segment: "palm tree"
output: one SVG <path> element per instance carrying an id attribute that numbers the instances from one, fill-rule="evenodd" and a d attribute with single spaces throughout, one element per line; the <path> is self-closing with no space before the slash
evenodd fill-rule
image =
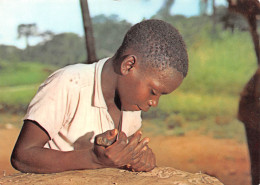
<path id="1" fill-rule="evenodd" d="M 18 39 L 22 37 L 25 37 L 26 44 L 26 48 L 30 47 L 29 46 L 29 37 L 36 36 L 37 36 L 38 31 L 37 30 L 37 25 L 34 23 L 30 24 L 22 24 L 18 25 L 17 31 L 18 33 Z"/>

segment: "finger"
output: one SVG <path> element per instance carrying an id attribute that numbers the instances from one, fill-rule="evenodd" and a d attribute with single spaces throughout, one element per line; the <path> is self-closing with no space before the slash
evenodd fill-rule
<path id="1" fill-rule="evenodd" d="M 145 171 L 147 172 L 152 170 L 155 166 L 154 160 L 154 156 L 152 151 L 150 148 L 148 151 L 147 161 L 146 162 L 145 169 L 142 170 Z"/>
<path id="2" fill-rule="evenodd" d="M 143 154 L 139 162 L 135 164 L 137 165 L 134 166 L 134 170 L 137 171 L 145 171 L 143 170 L 147 167 L 145 167 L 147 159 L 147 154 L 145 154 L 147 153 Z"/>
<path id="3" fill-rule="evenodd" d="M 115 140 L 115 138 L 112 140 L 110 140 L 105 137 L 100 136 L 96 138 L 96 144 L 101 146 L 105 146 L 106 147 L 112 145 Z"/>
<path id="4" fill-rule="evenodd" d="M 117 141 L 122 144 L 127 144 L 127 138 L 126 134 L 122 131 L 119 133 L 119 136 Z"/>
<path id="5" fill-rule="evenodd" d="M 120 160 L 124 166 L 131 162 L 133 155 L 133 151 L 134 149 L 131 150 L 128 145 L 127 142 L 127 137 L 125 133 L 120 131 L 118 139 L 113 145 L 109 146 L 106 148 L 106 152 L 111 153 L 112 153 L 117 156 L 116 158 L 120 159 Z M 138 134 L 136 135 L 137 139 L 138 141 L 139 139 L 137 138 L 139 138 Z M 137 140 L 136 145 L 138 142 Z M 135 147 L 134 145 L 133 149 Z M 140 133 L 139 134 L 140 136 Z M 133 146 L 133 143 L 132 144 Z"/>
<path id="6" fill-rule="evenodd" d="M 130 163 L 133 170 L 136 171 L 142 171 L 142 168 L 144 164 L 144 161 L 147 159 L 145 159 L 147 155 L 147 151 L 143 151 L 141 156 L 131 161 L 133 162 Z"/>
<path id="7" fill-rule="evenodd" d="M 155 168 L 156 163 L 155 162 L 155 156 L 151 149 L 148 146 L 148 149 L 146 151 L 146 159 L 141 161 L 140 163 L 143 165 L 139 168 L 140 171 L 144 171 L 146 172 L 150 171 Z"/>
<path id="8" fill-rule="evenodd" d="M 117 136 L 118 132 L 118 130 L 116 129 L 112 129 L 114 130 L 111 130 L 107 133 L 110 133 L 108 135 L 108 139 L 111 139 Z"/>
<path id="9" fill-rule="evenodd" d="M 140 153 L 139 157 L 137 157 L 130 162 L 130 165 L 133 166 L 139 163 L 142 157 L 143 153 Z"/>
<path id="10" fill-rule="evenodd" d="M 128 141 L 131 142 L 132 142 L 138 138 L 138 143 L 142 135 L 142 132 L 140 131 L 138 131 L 132 135 L 130 140 Z"/>
<path id="11" fill-rule="evenodd" d="M 118 140 L 116 140 L 114 144 L 107 147 L 107 150 L 113 150 L 111 149 L 115 150 L 118 150 L 118 152 L 121 151 L 126 147 L 127 143 L 127 137 L 125 133 L 124 132 L 120 132 L 119 135 Z"/>
<path id="12" fill-rule="evenodd" d="M 97 145 L 104 146 L 110 146 L 115 141 L 118 131 L 117 129 L 112 129 L 114 130 L 109 130 L 103 133 L 96 136 L 95 138 L 95 142 Z"/>
<path id="13" fill-rule="evenodd" d="M 127 137 L 125 133 L 124 132 L 120 132 L 119 135 L 118 140 L 112 145 L 106 148 L 110 151 L 116 152 L 118 156 L 119 156 L 121 160 L 125 162 L 124 166 L 125 165 L 128 164 L 132 160 L 133 154 L 133 152 L 135 145 L 132 150 L 131 147 L 128 146 Z"/>
<path id="14" fill-rule="evenodd" d="M 138 144 L 141 137 L 141 133 L 142 135 L 141 131 L 139 131 L 135 133 L 128 143 L 126 147 L 127 152 L 132 153 L 133 153 L 135 149 Z"/>
<path id="15" fill-rule="evenodd" d="M 155 167 L 156 165 L 156 157 L 154 153 L 153 152 L 152 150 L 153 158 L 153 163 Z"/>
<path id="16" fill-rule="evenodd" d="M 141 161 L 138 163 L 140 163 L 140 167 L 139 170 L 142 171 L 146 171 L 146 170 L 149 166 L 150 164 L 148 158 L 149 160 L 149 156 L 150 152 L 149 154 L 149 149 L 146 145 L 145 147 L 145 151 Z"/>
<path id="17" fill-rule="evenodd" d="M 135 158 L 139 157 L 142 152 L 146 150 L 146 148 L 145 148 L 149 142 L 151 140 L 148 138 L 143 138 L 138 144 L 135 148 L 134 153 L 133 159 L 134 158 Z"/>

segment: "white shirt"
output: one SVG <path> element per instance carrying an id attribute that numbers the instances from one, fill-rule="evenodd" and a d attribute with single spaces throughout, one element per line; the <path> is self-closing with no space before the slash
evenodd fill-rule
<path id="1" fill-rule="evenodd" d="M 108 58 L 100 60 L 98 63 L 90 64 L 77 64 L 68 66 L 57 71 L 52 74 L 48 78 L 40 87 L 37 93 L 30 103 L 24 119 L 35 121 L 43 127 L 48 133 L 51 139 L 44 147 L 64 151 L 70 151 L 74 149 L 72 145 L 78 138 L 86 134 L 86 133 L 94 131 L 94 136 L 115 128 L 113 121 L 108 111 L 103 95 L 101 87 L 101 74 L 104 63 L 108 60 Z M 129 137 L 141 127 L 141 111 L 123 111 L 122 129 Z M 94 137 L 90 140 L 93 142 Z"/>

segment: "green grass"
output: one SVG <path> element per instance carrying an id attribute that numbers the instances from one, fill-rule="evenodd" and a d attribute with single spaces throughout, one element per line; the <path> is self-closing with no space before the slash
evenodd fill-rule
<path id="1" fill-rule="evenodd" d="M 184 116 L 188 120 L 199 120 L 207 118 L 207 117 L 225 115 L 234 116 L 235 114 L 238 101 L 238 96 L 231 96 L 225 95 L 227 96 L 221 95 L 222 96 L 217 95 L 203 94 L 187 92 L 177 91 L 170 95 L 161 97 L 158 107 L 161 111 L 166 113 L 169 115 L 173 113 L 178 113 Z"/>
<path id="2" fill-rule="evenodd" d="M 23 85 L 29 85 L 41 82 L 42 81 L 50 74 L 50 72 L 54 70 L 54 67 L 40 64 L 41 63 L 31 62 L 13 62 L 1 61 L 0 64 L 0 87 L 6 87 Z"/>
<path id="3" fill-rule="evenodd" d="M 24 85 L 18 86 L 4 87 L 0 87 L 1 91 L 0 92 L 0 104 L 13 105 L 11 106 L 25 105 L 29 102 L 36 92 L 38 88 L 39 84 L 34 84 L 32 85 Z"/>
<path id="4" fill-rule="evenodd" d="M 46 77 L 54 70 L 54 66 L 49 66 L 38 63 L 32 62 L 14 62 L 0 61 L 0 105 L 4 105 L 12 108 L 16 110 L 23 107 L 26 107 L 29 102 L 36 92 L 41 82 L 43 82 Z"/>
<path id="5" fill-rule="evenodd" d="M 204 38 L 195 43 L 188 49 L 189 53 L 190 62 L 190 66 L 188 75 L 181 87 L 182 91 L 192 91 L 193 93 L 222 94 L 236 94 L 241 91 L 241 90 L 244 85 L 254 72 L 256 69 L 256 64 L 257 64 L 255 55 L 250 35 L 246 32 L 239 32 L 233 35 L 229 32 L 225 31 L 221 33 L 217 39 L 213 40 L 208 39 Z"/>

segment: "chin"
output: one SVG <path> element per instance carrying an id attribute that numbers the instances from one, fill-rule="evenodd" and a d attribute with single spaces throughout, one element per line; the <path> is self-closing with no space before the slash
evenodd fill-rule
<path id="1" fill-rule="evenodd" d="M 130 106 L 122 106 L 122 110 L 125 111 L 140 111 L 141 109 L 136 105 L 132 105 Z"/>
<path id="2" fill-rule="evenodd" d="M 149 109 L 145 110 L 141 110 L 144 112 L 147 112 Z"/>

